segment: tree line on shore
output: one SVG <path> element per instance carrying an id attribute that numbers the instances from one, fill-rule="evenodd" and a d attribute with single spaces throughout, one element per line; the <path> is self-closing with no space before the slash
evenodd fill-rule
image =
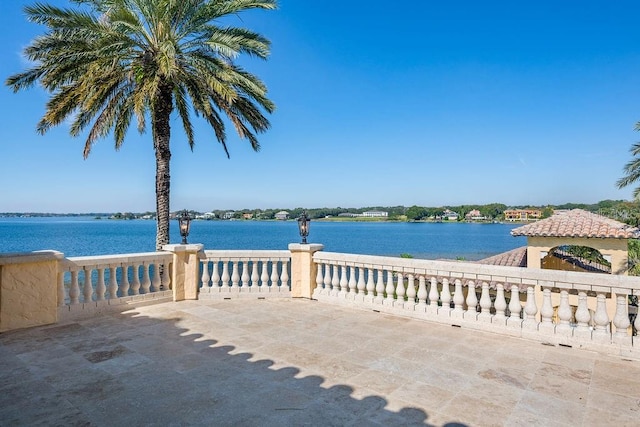
<path id="1" fill-rule="evenodd" d="M 373 206 L 357 208 L 349 208 L 339 207 L 305 208 L 299 207 L 292 209 L 281 208 L 275 209 L 243 209 L 231 211 L 214 209 L 208 213 L 216 215 L 210 219 L 221 219 L 227 217 L 227 219 L 252 219 L 267 220 L 276 219 L 277 212 L 286 211 L 291 219 L 298 218 L 304 210 L 309 218 L 316 219 L 336 218 L 343 214 L 350 214 L 359 215 L 365 212 L 378 211 L 387 212 L 387 217 L 375 217 L 366 219 L 373 220 L 402 221 L 418 221 L 444 217 L 445 211 L 452 211 L 458 214 L 458 221 L 464 221 L 467 214 L 475 210 L 487 221 L 503 221 L 505 210 L 529 209 L 542 211 L 542 219 L 551 216 L 555 210 L 582 209 L 634 225 L 640 224 L 640 202 L 620 200 L 604 200 L 593 204 L 581 203 L 566 203 L 558 205 L 513 205 L 509 206 L 501 203 L 453 205 L 435 207 L 419 206 Z M 199 212 L 190 211 L 192 216 L 203 215 Z"/>
<path id="2" fill-rule="evenodd" d="M 568 203 L 557 205 L 526 205 L 508 206 L 501 203 L 453 205 L 431 207 L 414 205 L 409 207 L 401 206 L 375 206 L 356 208 L 349 208 L 339 207 L 307 208 L 299 207 L 291 209 L 284 208 L 270 209 L 245 209 L 231 210 L 215 209 L 208 212 L 202 212 L 194 210 L 187 210 L 192 218 L 221 219 L 241 219 L 274 220 L 277 213 L 284 211 L 288 213 L 288 218 L 293 219 L 300 217 L 304 211 L 310 219 L 338 218 L 342 214 L 349 214 L 358 215 L 365 212 L 376 211 L 387 212 L 387 217 L 366 218 L 372 220 L 403 221 L 419 221 L 442 217 L 446 210 L 457 213 L 459 222 L 465 220 L 466 214 L 475 210 L 487 221 L 504 220 L 504 214 L 505 210 L 521 209 L 540 210 L 543 218 L 550 216 L 555 210 L 576 209 L 582 209 L 630 224 L 634 226 L 640 224 L 640 202 L 617 200 L 604 200 L 593 204 L 579 203 Z M 10 212 L 0 213 L 0 217 L 22 217 L 27 216 L 38 217 L 57 216 L 91 216 L 114 219 L 155 219 L 155 212 L 147 211 L 139 213 L 130 212 L 120 213 L 58 213 Z M 171 213 L 173 217 L 182 211 Z"/>

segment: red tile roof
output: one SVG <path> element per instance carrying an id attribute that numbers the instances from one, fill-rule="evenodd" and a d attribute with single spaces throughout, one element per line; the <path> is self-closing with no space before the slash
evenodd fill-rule
<path id="1" fill-rule="evenodd" d="M 477 263 L 489 265 L 507 266 L 514 267 L 527 267 L 527 248 L 528 247 L 524 246 L 502 253 L 477 261 Z"/>
<path id="2" fill-rule="evenodd" d="M 512 230 L 510 235 L 517 236 L 548 237 L 570 237 L 593 238 L 616 238 L 621 239 L 636 238 L 640 237 L 640 231 L 639 229 L 603 216 L 579 209 L 574 209 L 566 212 L 555 214 L 550 217 Z"/>

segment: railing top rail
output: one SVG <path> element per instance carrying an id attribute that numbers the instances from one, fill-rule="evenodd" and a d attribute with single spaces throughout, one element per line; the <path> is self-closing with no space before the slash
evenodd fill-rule
<path id="1" fill-rule="evenodd" d="M 67 267 L 75 266 L 77 267 L 99 265 L 106 265 L 126 263 L 130 263 L 160 260 L 168 262 L 172 261 L 173 254 L 168 252 L 147 252 L 143 253 L 120 254 L 112 255 L 85 256 L 79 257 L 69 257 L 62 260 L 63 265 Z"/>
<path id="2" fill-rule="evenodd" d="M 220 259 L 218 260 L 235 259 L 261 259 L 265 258 L 278 259 L 291 259 L 291 252 L 287 250 L 205 250 L 204 252 L 207 259 L 211 260 Z"/>
<path id="3" fill-rule="evenodd" d="M 458 278 L 468 280 L 530 285 L 539 285 L 547 287 L 600 291 L 611 291 L 615 289 L 629 293 L 633 290 L 635 294 L 640 292 L 640 277 L 594 273 L 564 271 L 488 265 L 471 262 L 416 259 L 339 253 L 319 251 L 314 254 L 314 261 L 368 268 L 389 269 L 397 272 Z"/>

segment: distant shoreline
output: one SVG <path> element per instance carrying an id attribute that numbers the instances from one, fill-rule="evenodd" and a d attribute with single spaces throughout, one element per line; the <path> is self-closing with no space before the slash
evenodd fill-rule
<path id="1" fill-rule="evenodd" d="M 330 217 L 328 218 L 317 218 L 311 219 L 312 222 L 335 223 L 404 223 L 427 224 L 435 224 L 439 223 L 446 224 L 527 224 L 535 221 L 494 221 L 486 220 L 472 221 L 462 220 L 458 221 L 440 220 L 435 220 L 431 219 L 425 220 L 392 219 L 371 217 Z M 77 214 L 8 214 L 0 213 L 0 218 L 75 218 L 86 217 L 93 220 L 100 221 L 104 220 L 121 221 L 155 221 L 155 218 L 127 218 L 123 217 L 117 218 L 113 217 L 113 214 Z M 199 218 L 192 221 L 206 222 L 295 222 L 297 218 L 291 218 L 286 220 L 276 219 L 262 219 L 258 218 L 246 219 L 222 219 L 218 218 L 208 219 L 201 219 Z"/>

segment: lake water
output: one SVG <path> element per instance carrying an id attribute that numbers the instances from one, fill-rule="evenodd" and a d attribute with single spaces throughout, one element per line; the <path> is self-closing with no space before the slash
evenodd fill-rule
<path id="1" fill-rule="evenodd" d="M 417 258 L 437 259 L 442 258 L 454 259 L 460 257 L 470 260 L 475 260 L 526 245 L 526 237 L 511 237 L 510 230 L 518 226 L 513 224 L 435 223 L 384 223 L 325 222 L 311 221 L 309 243 L 323 243 L 326 251 L 389 256 L 398 256 L 405 253 Z M 67 256 L 78 256 L 112 254 L 153 251 L 155 247 L 155 222 L 146 220 L 98 220 L 88 217 L 47 217 L 43 218 L 0 218 L 0 252 L 22 252 L 51 249 L 61 251 Z M 300 242 L 296 221 L 193 221 L 189 243 L 203 243 L 206 249 L 287 249 L 288 243 Z M 180 243 L 177 222 L 173 221 L 171 225 L 171 243 Z"/>

